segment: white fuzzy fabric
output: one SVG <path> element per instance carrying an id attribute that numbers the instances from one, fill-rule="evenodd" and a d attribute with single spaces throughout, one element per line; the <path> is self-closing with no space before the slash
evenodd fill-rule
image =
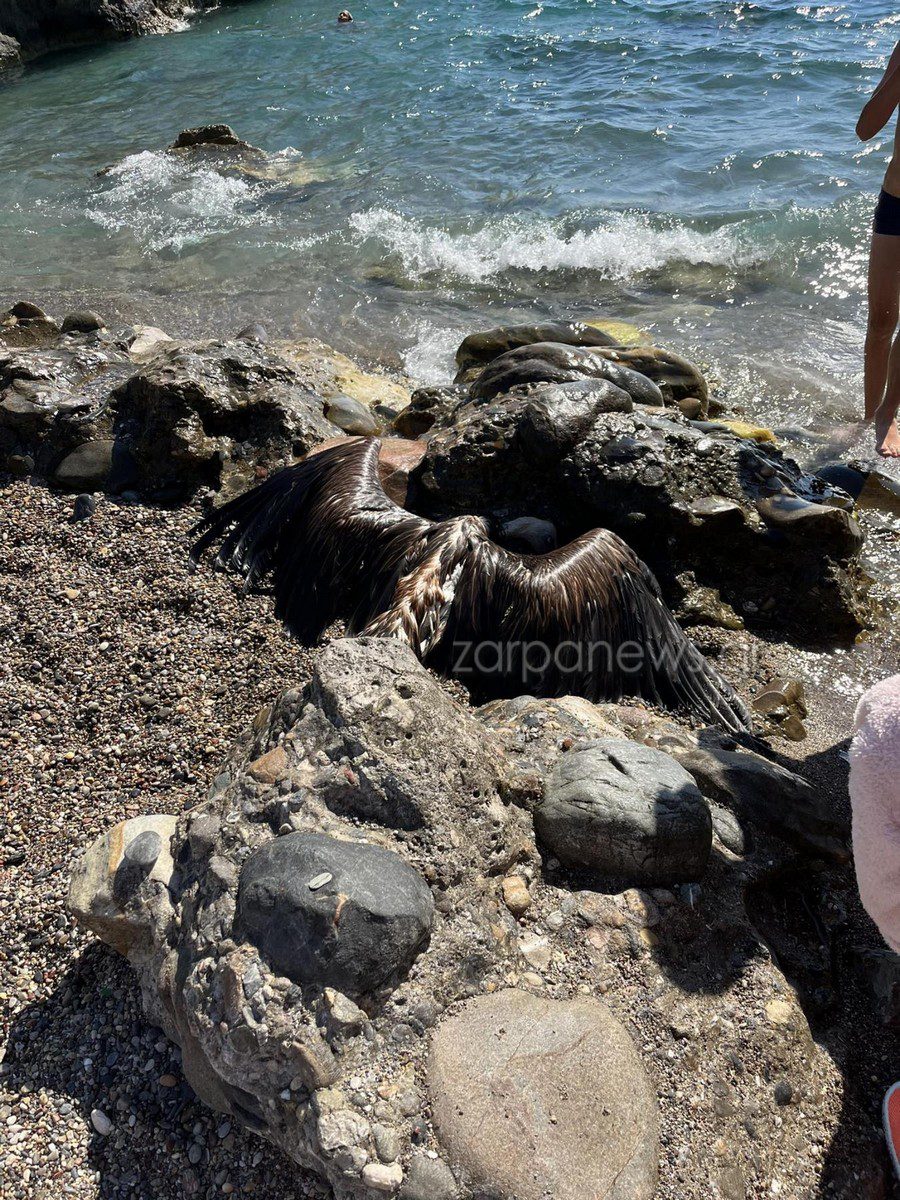
<path id="1" fill-rule="evenodd" d="M 853 812 L 853 845 L 857 878 L 862 902 L 891 948 L 900 953 L 900 674 L 879 683 L 864 694 L 857 708 L 851 755 L 850 794 Z"/>

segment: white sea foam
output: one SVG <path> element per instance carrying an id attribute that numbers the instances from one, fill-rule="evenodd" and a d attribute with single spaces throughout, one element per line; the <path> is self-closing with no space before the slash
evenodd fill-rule
<path id="1" fill-rule="evenodd" d="M 639 213 L 610 213 L 591 229 L 567 233 L 552 221 L 505 218 L 455 232 L 380 207 L 351 215 L 351 228 L 357 240 L 380 240 L 387 253 L 399 256 L 408 275 L 414 279 L 440 273 L 475 282 L 487 280 L 511 270 L 550 271 L 590 270 L 610 279 L 623 280 L 677 263 L 737 268 L 761 261 L 766 255 L 743 235 L 740 226 L 727 226 L 711 231 L 700 231 L 674 220 L 655 220 Z"/>
<path id="2" fill-rule="evenodd" d="M 242 228 L 272 224 L 272 215 L 259 210 L 257 202 L 264 189 L 258 184 L 236 175 L 225 175 L 208 168 L 192 166 L 166 153 L 146 151 L 126 158 L 107 172 L 104 187 L 95 195 L 87 212 L 88 218 L 109 232 L 132 234 L 144 254 L 181 251 L 215 236 Z"/>
<path id="3" fill-rule="evenodd" d="M 409 376 L 422 384 L 443 384 L 451 381 L 455 373 L 455 353 L 460 343 L 470 330 L 444 326 L 437 326 L 425 321 L 417 322 L 414 333 L 415 340 L 403 355 L 405 369 Z"/>

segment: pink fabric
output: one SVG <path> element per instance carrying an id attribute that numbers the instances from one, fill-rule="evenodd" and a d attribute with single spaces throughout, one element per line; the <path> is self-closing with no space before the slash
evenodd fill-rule
<path id="1" fill-rule="evenodd" d="M 856 871 L 861 900 L 885 939 L 894 951 L 900 952 L 900 674 L 877 684 L 864 694 L 857 708 L 851 755 L 850 794 L 853 812 L 853 845 Z"/>

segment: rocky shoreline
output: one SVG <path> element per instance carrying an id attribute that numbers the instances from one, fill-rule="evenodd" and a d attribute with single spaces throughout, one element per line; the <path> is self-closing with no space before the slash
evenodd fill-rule
<path id="1" fill-rule="evenodd" d="M 184 19 L 200 10 L 218 7 L 218 0 L 83 0 L 0 0 L 0 71 L 40 57 L 49 53 L 67 48 L 152 34 L 164 34 L 183 27 Z"/>
<path id="2" fill-rule="evenodd" d="M 802 470 L 760 431 L 730 423 L 696 368 L 622 324 L 503 329 L 466 339 L 455 386 L 428 390 L 359 367 L 319 342 L 271 343 L 259 326 L 222 340 L 184 343 L 148 327 L 109 330 L 94 312 L 54 318 L 20 301 L 0 326 L 0 468 L 7 471 L 1 584 L 11 649 L 5 719 L 11 819 L 3 830 L 4 1030 L 0 1114 L 14 1138 L 4 1181 L 11 1196 L 150 1194 L 301 1194 L 441 1200 L 474 1196 L 668 1198 L 889 1194 L 887 1164 L 872 1127 L 896 1061 L 896 967 L 859 908 L 848 856 L 844 748 L 855 695 L 877 670 L 881 633 L 852 653 L 832 651 L 878 621 L 859 561 L 865 533 L 848 493 Z M 641 547 L 682 621 L 756 709 L 761 741 L 746 744 L 643 705 L 516 697 L 475 708 L 461 688 L 428 672 L 398 642 L 335 637 L 310 655 L 276 625 L 264 594 L 242 602 L 231 579 L 185 568 L 186 530 L 212 499 L 235 494 L 318 444 L 377 431 L 385 435 L 384 479 L 397 499 L 430 515 L 473 511 L 550 522 L 564 535 L 605 523 Z M 74 875 L 69 911 L 133 963 L 153 1030 L 136 1016 L 136 990 L 111 953 L 90 949 L 62 906 L 71 865 L 93 843 Z M 241 1128 L 263 1133 L 311 1174 L 270 1167 L 276 1155 Z"/>

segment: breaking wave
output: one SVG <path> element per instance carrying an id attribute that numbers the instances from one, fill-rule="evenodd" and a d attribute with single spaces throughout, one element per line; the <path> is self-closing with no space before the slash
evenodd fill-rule
<path id="1" fill-rule="evenodd" d="M 98 190 L 87 210 L 87 217 L 108 232 L 131 234 L 145 255 L 167 252 L 176 254 L 211 238 L 245 228 L 274 224 L 273 214 L 261 209 L 260 202 L 266 190 L 264 186 L 238 175 L 224 174 L 208 168 L 191 165 L 163 152 L 148 151 L 129 156 L 104 174 L 105 185 Z"/>
<path id="2" fill-rule="evenodd" d="M 407 274 L 414 280 L 439 273 L 474 282 L 488 280 L 509 271 L 591 271 L 617 282 L 678 263 L 736 269 L 764 262 L 768 254 L 750 241 L 739 223 L 704 232 L 674 219 L 649 217 L 638 213 L 610 213 L 595 227 L 567 232 L 559 222 L 508 217 L 454 232 L 380 207 L 351 215 L 351 229 L 358 240 L 374 239 L 382 243 L 387 253 L 399 257 Z"/>

